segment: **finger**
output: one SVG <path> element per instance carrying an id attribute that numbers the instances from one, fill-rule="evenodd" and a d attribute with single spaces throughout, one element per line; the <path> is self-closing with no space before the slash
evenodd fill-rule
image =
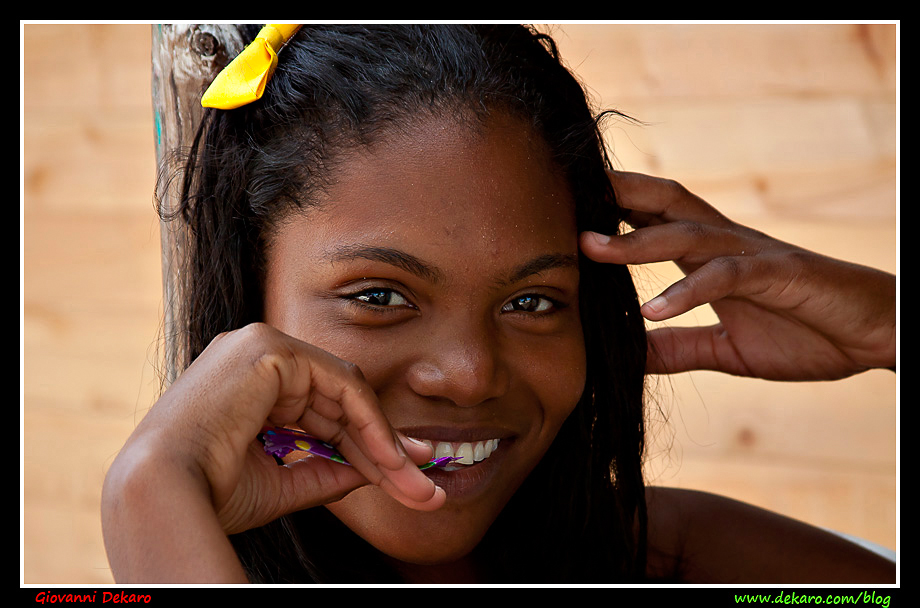
<path id="1" fill-rule="evenodd" d="M 438 508 L 443 501 L 433 482 L 420 471 L 385 418 L 372 390 L 357 367 L 344 362 L 330 354 L 292 338 L 291 350 L 277 357 L 267 357 L 267 363 L 281 377 L 278 405 L 272 412 L 272 423 L 289 424 L 293 423 L 335 446 L 368 481 L 380 486 L 402 503 L 414 508 Z"/>
<path id="2" fill-rule="evenodd" d="M 363 383 L 363 379 L 342 361 L 323 352 L 308 353 L 300 360 L 296 357 L 291 361 L 284 360 L 279 364 L 282 386 L 275 405 L 269 416 L 269 423 L 281 426 L 297 426 L 324 441 L 349 450 L 350 446 L 377 451 L 375 462 L 386 462 L 392 469 L 401 466 L 403 458 L 383 416 L 369 387 L 354 387 Z M 361 439 L 362 428 L 367 439 Z M 290 382 L 284 376 L 293 376 Z"/>
<path id="3" fill-rule="evenodd" d="M 768 289 L 782 291 L 785 281 L 779 281 L 775 275 L 769 272 L 768 264 L 759 258 L 743 256 L 722 256 L 710 260 L 682 279 L 671 285 L 657 296 L 641 306 L 640 311 L 645 318 L 654 321 L 666 320 L 687 312 L 699 306 L 729 297 L 749 296 L 762 293 Z"/>
<path id="4" fill-rule="evenodd" d="M 341 360 L 327 352 L 300 342 L 293 357 L 285 357 L 278 365 L 283 376 L 282 386 L 290 388 L 279 393 L 278 405 L 272 412 L 272 418 L 286 424 L 295 423 L 324 440 L 347 451 L 361 450 L 375 466 L 390 470 L 398 470 L 404 466 L 407 454 L 383 414 L 375 395 L 358 367 Z M 305 390 L 303 384 L 309 385 Z"/>
<path id="5" fill-rule="evenodd" d="M 408 458 L 418 466 L 428 463 L 434 456 L 432 448 L 428 445 L 417 440 L 408 437 L 394 430 L 395 438 L 402 446 Z M 315 430 L 311 431 L 315 437 L 325 436 L 331 439 L 324 439 L 327 443 L 334 444 L 336 435 L 337 424 L 320 417 L 310 410 L 300 419 L 300 429 L 308 428 L 312 429 L 325 428 L 329 430 L 325 433 Z M 341 440 L 337 442 L 340 447 L 347 443 L 353 444 L 355 449 L 359 449 L 356 443 L 346 435 L 341 435 Z M 314 419 L 318 420 L 316 424 L 305 422 Z M 343 449 L 350 451 L 348 447 Z"/>
<path id="6" fill-rule="evenodd" d="M 357 404 L 350 404 L 347 396 L 341 402 L 344 413 L 336 422 L 341 425 L 327 439 L 346 459 L 352 467 L 361 472 L 369 482 L 380 487 L 397 500 L 410 508 L 428 510 L 439 508 L 444 503 L 444 493 L 426 476 L 418 469 L 418 465 L 430 459 L 430 449 L 426 446 L 415 445 L 396 433 L 380 413 L 379 407 L 375 403 L 371 413 Z M 398 456 L 394 461 L 391 457 L 394 452 Z"/>
<path id="7" fill-rule="evenodd" d="M 347 486 L 346 490 L 354 489 L 354 479 L 362 481 L 359 485 L 372 484 L 380 487 L 392 497 L 407 507 L 420 510 L 435 510 L 444 504 L 445 492 L 420 472 L 418 466 L 430 460 L 430 450 L 424 446 L 424 456 L 419 456 L 421 450 L 416 446 L 416 455 L 405 457 L 405 466 L 395 470 L 387 470 L 376 464 L 353 439 L 346 435 L 342 435 L 342 439 L 329 438 L 328 442 L 345 458 L 347 464 L 316 457 L 308 457 L 303 460 L 318 461 L 343 475 L 358 476 L 349 478 L 351 485 Z M 338 484 L 329 487 L 329 492 L 335 494 Z"/>
<path id="8" fill-rule="evenodd" d="M 730 342 L 721 325 L 705 327 L 657 328 L 648 333 L 649 343 L 646 372 L 652 374 L 673 374 L 690 371 L 703 370 L 713 370 L 741 376 L 748 376 L 752 374 Z"/>
<path id="9" fill-rule="evenodd" d="M 264 525 L 286 514 L 331 503 L 341 499 L 353 490 L 369 483 L 354 467 L 344 466 L 325 459 L 309 455 L 295 456 L 293 452 L 285 458 L 285 465 L 278 467 L 273 460 L 263 465 L 271 470 L 269 475 L 257 475 L 262 481 L 267 480 L 277 485 L 274 491 L 266 491 L 263 484 L 242 493 L 253 498 L 243 501 L 224 501 L 218 513 L 222 527 L 228 535 Z M 270 497 L 271 502 L 253 510 L 253 501 L 259 502 L 262 497 Z M 255 444 L 253 449 L 258 451 L 260 457 L 266 457 L 260 445 Z M 253 519 L 255 514 L 260 519 Z"/>
<path id="10" fill-rule="evenodd" d="M 608 176 L 613 187 L 618 205 L 630 211 L 629 223 L 637 227 L 681 220 L 687 220 L 718 225 L 726 224 L 729 220 L 701 198 L 691 192 L 677 181 L 631 172 L 608 171 Z"/>
<path id="11" fill-rule="evenodd" d="M 422 442 L 404 435 L 396 431 L 397 439 L 400 441 L 409 457 L 415 464 L 420 466 L 429 462 L 434 456 L 433 449 L 428 445 Z"/>
<path id="12" fill-rule="evenodd" d="M 418 465 L 428 462 L 431 457 L 431 450 L 428 446 L 414 442 L 392 430 L 393 441 L 403 454 L 399 468 L 389 469 L 381 466 L 372 451 L 341 415 L 332 420 L 317 413 L 316 409 L 329 409 L 328 406 L 315 406 L 306 410 L 298 422 L 298 426 L 333 446 L 346 460 L 353 469 L 360 472 L 367 482 L 386 488 L 391 495 L 402 503 L 415 508 L 437 508 L 438 504 L 424 505 L 437 498 L 437 489 L 429 479 L 418 471 Z M 325 401 L 324 397 L 316 401 Z"/>
<path id="13" fill-rule="evenodd" d="M 326 459 L 315 457 L 307 457 L 292 461 L 279 468 L 283 490 L 281 494 L 285 503 L 285 512 L 326 504 L 339 500 L 352 491 L 369 483 L 359 471 L 352 467 L 344 466 Z"/>
<path id="14" fill-rule="evenodd" d="M 322 458 L 292 454 L 284 458 L 288 464 L 298 460 L 317 461 L 317 465 L 330 466 L 332 471 L 349 471 L 365 484 L 378 485 L 394 498 L 406 506 L 421 510 L 432 510 L 440 507 L 444 501 L 444 493 L 419 471 L 418 466 L 428 462 L 432 456 L 431 447 L 411 440 L 396 433 L 394 439 L 402 444 L 406 454 L 405 465 L 398 470 L 390 471 L 379 466 L 360 441 L 355 439 L 342 427 L 309 410 L 297 425 L 314 436 L 333 446 L 345 459 L 346 464 Z M 321 429 L 333 429 L 327 433 Z"/>
<path id="15" fill-rule="evenodd" d="M 667 261 L 675 261 L 685 265 L 696 266 L 716 257 L 728 255 L 750 255 L 759 252 L 759 245 L 741 231 L 687 221 L 677 221 L 670 223 L 637 229 L 622 235 L 605 235 L 593 232 L 582 233 L 580 240 L 582 250 L 589 258 L 602 263 L 633 264 L 643 264 Z"/>

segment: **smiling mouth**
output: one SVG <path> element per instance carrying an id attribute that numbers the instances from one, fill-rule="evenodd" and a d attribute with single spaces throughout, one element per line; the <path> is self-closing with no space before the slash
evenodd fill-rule
<path id="1" fill-rule="evenodd" d="M 473 442 L 446 442 L 423 439 L 419 440 L 431 447 L 434 453 L 434 459 L 446 457 L 457 458 L 454 462 L 441 469 L 447 471 L 459 469 L 473 465 L 489 458 L 499 445 L 499 438 L 491 439 Z"/>

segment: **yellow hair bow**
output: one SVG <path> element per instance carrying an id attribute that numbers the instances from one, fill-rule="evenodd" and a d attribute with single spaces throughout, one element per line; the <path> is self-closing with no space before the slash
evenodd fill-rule
<path id="1" fill-rule="evenodd" d="M 204 94 L 201 101 L 202 106 L 223 109 L 233 109 L 247 104 L 261 98 L 265 87 L 277 64 L 277 54 L 280 49 L 300 28 L 300 24 L 266 24 L 259 32 L 254 41 L 248 46 L 229 64 L 220 72 Z"/>

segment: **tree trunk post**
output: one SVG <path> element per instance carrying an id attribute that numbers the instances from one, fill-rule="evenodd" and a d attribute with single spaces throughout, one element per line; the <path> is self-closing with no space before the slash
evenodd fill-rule
<path id="1" fill-rule="evenodd" d="M 201 95 L 220 70 L 244 48 L 244 42 L 238 26 L 230 24 L 154 24 L 152 28 L 152 92 L 157 166 L 159 172 L 169 172 L 179 178 L 176 167 L 169 167 L 173 154 L 188 150 L 204 113 L 200 103 Z M 178 326 L 182 318 L 182 293 L 184 277 L 180 276 L 185 254 L 186 229 L 180 219 L 170 222 L 160 220 L 163 281 L 164 387 L 170 385 L 182 370 L 186 328 Z M 170 217 L 175 210 L 177 194 L 168 184 L 181 183 L 181 179 L 166 179 L 158 193 L 161 217 Z"/>

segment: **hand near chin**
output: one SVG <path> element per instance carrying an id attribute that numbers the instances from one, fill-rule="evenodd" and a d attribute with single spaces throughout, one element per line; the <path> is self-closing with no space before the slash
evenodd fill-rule
<path id="1" fill-rule="evenodd" d="M 219 336 L 180 380 L 196 383 L 198 374 L 207 374 L 205 385 L 222 383 L 222 390 L 214 395 L 201 395 L 219 409 L 232 404 L 233 415 L 218 415 L 209 427 L 206 459 L 215 507 L 228 533 L 261 525 L 291 511 L 335 501 L 357 487 L 370 483 L 378 485 L 406 506 L 423 510 L 437 508 L 442 500 L 432 482 L 416 468 L 431 457 L 428 447 L 416 445 L 396 434 L 382 414 L 373 391 L 356 367 L 264 325 L 254 325 L 232 334 Z M 323 459 L 307 458 L 279 467 L 253 439 L 266 424 L 301 428 L 335 445 L 353 466 L 346 466 Z M 195 368 L 200 363 L 209 366 L 203 372 Z M 226 374 L 217 371 L 229 367 Z"/>
<path id="2" fill-rule="evenodd" d="M 195 580 L 207 580 L 208 559 L 221 563 L 213 571 L 222 575 L 239 567 L 225 536 L 265 524 L 292 511 L 329 503 L 368 483 L 377 485 L 404 505 L 421 510 L 437 509 L 446 496 L 417 467 L 431 458 L 429 447 L 411 442 L 394 431 L 381 412 L 374 394 L 356 367 L 265 325 L 258 324 L 218 336 L 158 401 L 132 434 L 107 475 L 103 498 L 103 526 L 112 567 L 121 580 L 181 580 L 184 573 L 175 556 L 188 554 L 177 546 L 193 542 L 201 549 L 196 553 Z M 352 467 L 313 457 L 280 467 L 256 439 L 265 425 L 298 427 L 336 446 Z M 216 574 L 214 580 L 229 580 Z"/>
<path id="3" fill-rule="evenodd" d="M 733 222 L 674 181 L 632 173 L 610 172 L 618 203 L 629 211 L 629 222 L 636 230 L 613 236 L 584 233 L 581 237 L 582 251 L 594 261 L 632 265 L 674 260 L 686 276 L 641 307 L 642 314 L 651 321 L 665 321 L 708 302 L 719 317 L 717 326 L 660 328 L 650 331 L 649 373 L 668 373 L 704 369 L 776 380 L 826 380 L 842 378 L 872 368 L 894 368 L 896 357 L 896 280 L 892 274 L 822 256 L 772 238 Z"/>

